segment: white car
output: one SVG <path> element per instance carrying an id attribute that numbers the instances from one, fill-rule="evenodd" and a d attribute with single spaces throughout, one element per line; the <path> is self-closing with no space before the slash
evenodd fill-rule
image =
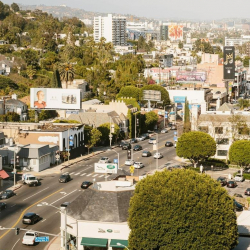
<path id="1" fill-rule="evenodd" d="M 102 157 L 99 161 L 98 163 L 111 163 L 111 160 L 107 157 Z"/>
<path id="2" fill-rule="evenodd" d="M 161 129 L 161 133 L 168 133 L 168 130 L 167 129 L 163 129 L 162 131 Z"/>
<path id="3" fill-rule="evenodd" d="M 156 139 L 154 138 L 150 138 L 148 142 L 150 144 L 155 144 L 156 143 Z"/>
<path id="4" fill-rule="evenodd" d="M 125 165 L 130 166 L 134 164 L 134 160 L 130 159 L 128 159 L 125 161 Z"/>
<path id="5" fill-rule="evenodd" d="M 27 231 L 24 235 L 23 237 L 22 244 L 27 245 L 34 245 L 35 243 L 35 238 L 38 237 L 38 233 L 33 231 Z"/>
<path id="6" fill-rule="evenodd" d="M 144 164 L 141 162 L 134 162 L 134 165 L 133 165 L 135 169 L 139 169 L 144 167 Z"/>
<path id="7" fill-rule="evenodd" d="M 137 139 L 136 137 L 137 141 L 144 141 L 145 139 L 145 137 L 137 137 Z"/>
<path id="8" fill-rule="evenodd" d="M 154 158 L 157 159 L 163 158 L 163 155 L 162 154 L 158 152 L 159 153 L 155 153 L 154 156 Z"/>
<path id="9" fill-rule="evenodd" d="M 234 179 L 235 181 L 239 182 L 243 182 L 245 180 L 243 176 L 239 174 L 237 174 Z"/>

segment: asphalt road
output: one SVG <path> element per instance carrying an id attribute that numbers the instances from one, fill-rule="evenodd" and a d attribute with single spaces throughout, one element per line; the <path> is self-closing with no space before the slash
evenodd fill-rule
<path id="1" fill-rule="evenodd" d="M 120 148 L 115 148 L 114 150 L 105 152 L 89 159 L 76 164 L 63 170 L 71 175 L 72 180 L 67 183 L 59 183 L 58 179 L 60 175 L 56 173 L 48 176 L 42 176 L 41 185 L 36 187 L 23 186 L 22 188 L 16 191 L 17 195 L 5 201 L 8 207 L 0 212 L 0 226 L 7 228 L 13 228 L 18 227 L 22 229 L 26 229 L 55 234 L 60 234 L 60 211 L 54 207 L 59 208 L 62 203 L 67 201 L 70 202 L 76 198 L 81 192 L 85 192 L 80 188 L 81 182 L 88 180 L 93 182 L 93 178 L 96 181 L 105 181 L 105 175 L 94 173 L 94 164 L 103 156 L 109 157 L 112 161 L 118 158 L 117 152 L 119 154 L 120 162 L 119 167 L 129 171 L 129 166 L 125 166 L 124 164 L 127 157 L 127 151 Z M 38 249 L 44 249 L 47 243 L 39 243 L 34 246 L 26 246 L 22 244 L 22 239 L 25 231 L 21 230 L 19 235 L 15 235 L 15 230 L 0 230 L 0 250 L 20 250 L 33 248 Z M 173 147 L 165 147 L 165 141 L 173 141 L 174 132 L 170 131 L 169 133 L 158 135 L 158 152 L 162 153 L 164 157 L 158 160 L 158 167 L 168 162 L 175 163 L 174 159 L 176 155 L 175 148 Z M 141 157 L 142 150 L 133 154 L 134 160 L 144 163 L 145 167 L 141 169 L 136 169 L 134 175 L 138 176 L 157 168 L 157 160 L 152 157 Z M 28 225 L 22 224 L 22 216 L 28 212 L 34 212 L 39 214 L 42 219 L 34 225 Z M 133 145 L 140 144 L 144 150 L 150 150 L 153 156 L 153 145 L 148 143 L 148 139 Z M 42 202 L 46 202 L 54 206 L 36 206 Z M 39 236 L 48 236 L 45 234 L 41 234 L 40 232 Z M 53 235 L 49 238 L 52 239 Z"/>

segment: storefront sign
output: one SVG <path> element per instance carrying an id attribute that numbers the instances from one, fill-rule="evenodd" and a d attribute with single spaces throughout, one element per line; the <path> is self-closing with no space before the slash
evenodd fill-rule
<path id="1" fill-rule="evenodd" d="M 117 173 L 117 164 L 113 163 L 115 164 L 109 163 L 95 163 L 95 172 L 98 173 Z"/>

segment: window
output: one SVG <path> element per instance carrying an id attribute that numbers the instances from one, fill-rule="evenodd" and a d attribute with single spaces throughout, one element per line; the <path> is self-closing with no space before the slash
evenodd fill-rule
<path id="1" fill-rule="evenodd" d="M 215 127 L 215 134 L 223 134 L 223 127 Z"/>
<path id="2" fill-rule="evenodd" d="M 228 150 L 217 150 L 217 156 L 227 156 L 228 152 Z"/>
<path id="3" fill-rule="evenodd" d="M 248 127 L 247 126 L 243 126 L 243 127 L 238 128 L 238 134 L 243 135 L 249 135 L 250 132 Z"/>
<path id="4" fill-rule="evenodd" d="M 201 126 L 197 129 L 199 129 L 199 131 L 203 132 L 208 133 L 208 126 Z"/>
<path id="5" fill-rule="evenodd" d="M 216 141 L 217 144 L 224 145 L 228 145 L 229 143 L 229 139 L 227 138 L 217 138 Z"/>

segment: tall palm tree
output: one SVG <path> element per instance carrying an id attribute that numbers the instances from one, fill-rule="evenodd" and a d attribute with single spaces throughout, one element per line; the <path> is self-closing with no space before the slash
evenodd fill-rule
<path id="1" fill-rule="evenodd" d="M 67 62 L 67 63 L 60 64 L 58 69 L 59 71 L 59 73 L 61 81 L 65 81 L 66 83 L 66 88 L 68 88 L 68 82 L 72 82 L 74 78 L 75 74 L 75 70 L 73 65 L 71 63 Z"/>

